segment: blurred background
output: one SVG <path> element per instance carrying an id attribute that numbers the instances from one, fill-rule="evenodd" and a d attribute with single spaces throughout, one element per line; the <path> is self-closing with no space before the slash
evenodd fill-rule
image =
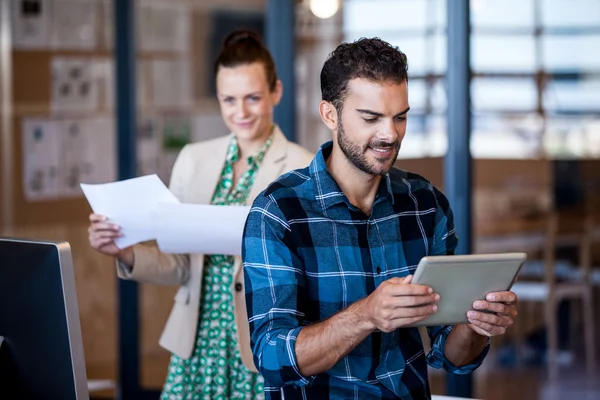
<path id="1" fill-rule="evenodd" d="M 164 380 L 169 354 L 158 346 L 158 339 L 172 305 L 175 288 L 117 283 L 112 260 L 92 252 L 87 237 L 89 207 L 78 184 L 109 182 L 132 175 L 158 174 L 166 184 L 175 158 L 184 144 L 227 134 L 214 94 L 213 63 L 224 37 L 236 27 L 253 28 L 263 35 L 274 56 L 286 93 L 275 117 L 289 138 L 314 151 L 331 136 L 317 114 L 320 98 L 319 74 L 326 57 L 339 43 L 377 35 L 408 54 L 410 118 L 397 166 L 423 175 L 443 190 L 469 178 L 449 175 L 446 160 L 455 138 L 449 134 L 448 60 L 461 44 L 450 42 L 448 0 L 4 0 L 0 2 L 0 88 L 1 94 L 0 235 L 69 241 L 72 247 L 88 378 L 99 381 L 94 398 L 113 398 L 115 382 L 121 381 L 141 398 L 155 398 Z M 453 384 L 468 388 L 472 397 L 487 399 L 600 399 L 598 356 L 600 260 L 600 0 L 470 0 L 466 53 L 471 76 L 459 90 L 470 96 L 470 108 L 456 111 L 468 118 L 470 155 L 469 214 L 471 252 L 525 251 L 530 255 L 515 289 L 521 299 L 521 311 L 516 325 L 505 337 L 495 340 L 489 358 L 473 376 L 460 384 L 438 371 L 430 371 L 434 394 L 450 393 Z"/>

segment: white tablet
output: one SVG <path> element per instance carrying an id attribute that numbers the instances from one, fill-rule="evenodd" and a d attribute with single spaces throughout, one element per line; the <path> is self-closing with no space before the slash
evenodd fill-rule
<path id="1" fill-rule="evenodd" d="M 465 314 L 471 309 L 474 301 L 485 298 L 488 293 L 509 290 L 526 258 L 526 253 L 507 253 L 503 254 L 461 255 L 447 256 L 429 256 L 421 259 L 411 282 L 432 287 L 435 293 L 440 295 L 437 312 L 424 320 L 411 326 L 452 325 L 469 322 Z"/>

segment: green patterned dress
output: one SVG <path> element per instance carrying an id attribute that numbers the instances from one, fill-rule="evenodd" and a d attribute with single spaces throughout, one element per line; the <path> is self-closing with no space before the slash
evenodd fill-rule
<path id="1" fill-rule="evenodd" d="M 261 376 L 251 372 L 243 365 L 237 343 L 237 332 L 234 315 L 232 287 L 233 279 L 234 257 L 222 255 L 205 256 L 202 287 L 203 296 L 200 303 L 200 321 L 194 353 L 190 359 L 184 360 L 173 354 L 170 362 L 167 379 L 161 396 L 161 400 L 198 399 L 264 399 L 264 384 Z M 259 167 L 272 141 L 272 134 L 255 155 L 247 160 L 250 168 L 239 177 L 237 184 L 233 188 L 233 166 L 239 159 L 238 143 L 233 135 L 221 176 L 212 199 L 212 205 L 243 205 L 247 198 L 253 185 Z"/>

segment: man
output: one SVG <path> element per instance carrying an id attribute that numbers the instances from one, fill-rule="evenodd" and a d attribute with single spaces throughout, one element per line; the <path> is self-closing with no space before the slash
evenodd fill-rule
<path id="1" fill-rule="evenodd" d="M 304 399 L 430 399 L 427 364 L 458 374 L 471 372 L 481 364 L 489 348 L 489 337 L 503 334 L 516 316 L 517 297 L 511 292 L 492 293 L 483 301 L 476 302 L 468 315 L 469 325 L 428 327 L 432 350 L 425 355 L 418 329 L 406 327 L 436 312 L 439 296 L 428 287 L 410 283 L 419 260 L 426 255 L 453 254 L 457 244 L 452 213 L 445 196 L 422 177 L 393 167 L 406 131 L 407 115 L 409 110 L 406 55 L 380 39 L 362 39 L 357 42 L 342 44 L 330 55 L 321 72 L 322 101 L 319 107 L 321 118 L 333 134 L 333 141 L 323 145 L 309 167 L 283 175 L 257 197 L 247 220 L 243 244 L 247 309 L 255 364 L 264 377 L 267 398 Z"/>

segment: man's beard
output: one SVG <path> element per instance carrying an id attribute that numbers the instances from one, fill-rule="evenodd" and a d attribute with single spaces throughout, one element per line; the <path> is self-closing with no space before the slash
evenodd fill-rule
<path id="1" fill-rule="evenodd" d="M 370 175 L 374 176 L 379 175 L 383 176 L 387 174 L 392 167 L 398 155 L 400 147 L 399 141 L 389 142 L 378 140 L 374 140 L 367 145 L 362 147 L 349 141 L 345 134 L 341 121 L 338 122 L 337 137 L 338 145 L 342 151 L 351 163 L 360 170 Z M 395 149 L 394 156 L 389 159 L 386 158 L 378 159 L 379 163 L 369 163 L 367 159 L 366 153 L 370 147 L 377 148 L 390 148 Z"/>

